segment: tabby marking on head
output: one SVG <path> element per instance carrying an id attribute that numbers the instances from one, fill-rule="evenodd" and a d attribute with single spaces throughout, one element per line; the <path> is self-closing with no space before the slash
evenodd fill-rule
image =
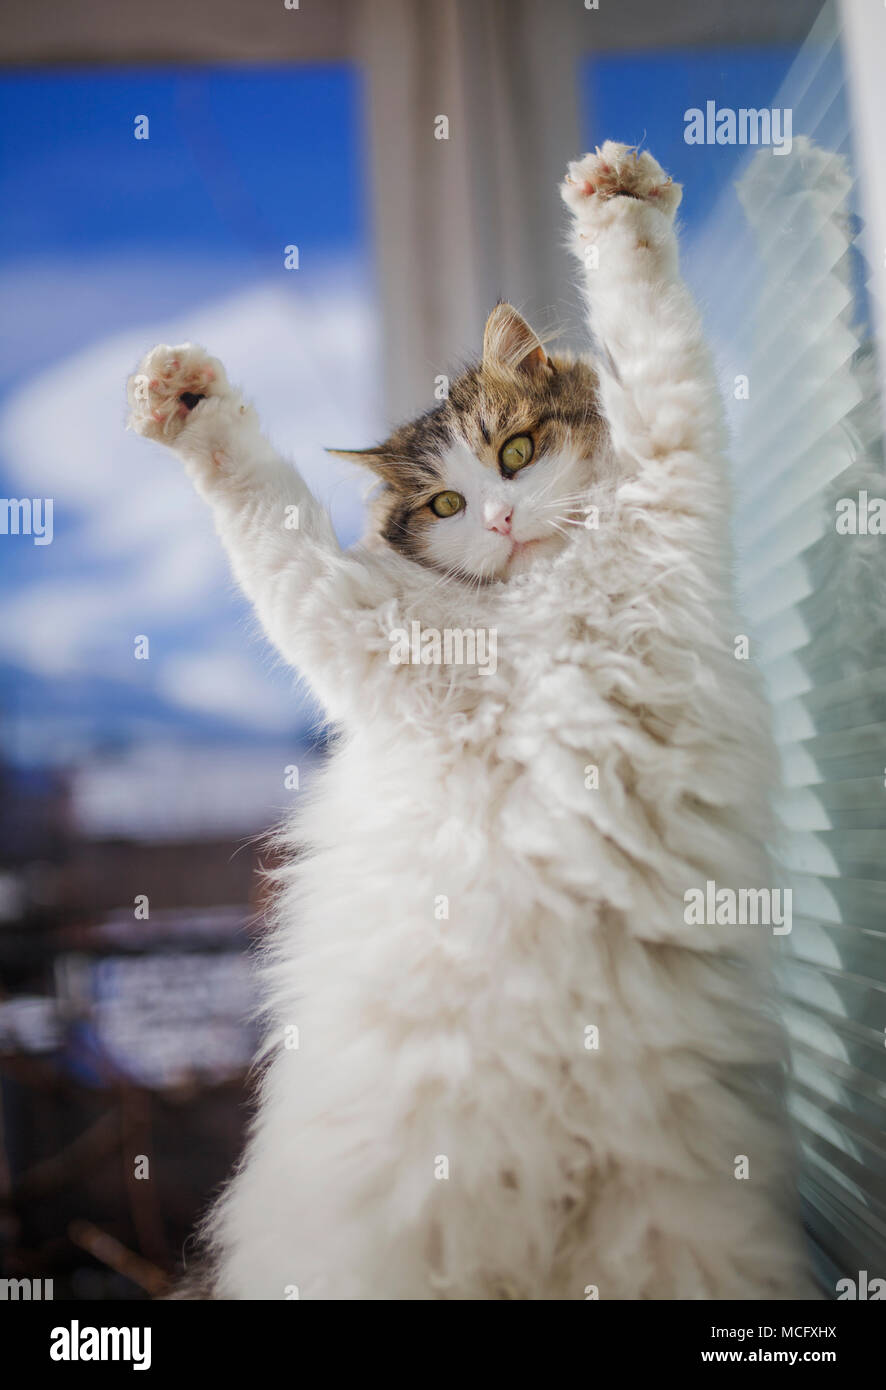
<path id="1" fill-rule="evenodd" d="M 548 355 L 538 337 L 513 306 L 502 302 L 493 311 L 486 324 L 482 361 L 455 378 L 446 401 L 395 430 L 381 445 L 362 451 L 329 450 L 371 468 L 382 482 L 371 508 L 370 536 L 418 562 L 454 576 L 477 580 L 507 579 L 568 543 L 568 523 L 580 513 L 580 499 L 602 475 L 606 430 L 596 404 L 597 376 L 582 359 Z"/>

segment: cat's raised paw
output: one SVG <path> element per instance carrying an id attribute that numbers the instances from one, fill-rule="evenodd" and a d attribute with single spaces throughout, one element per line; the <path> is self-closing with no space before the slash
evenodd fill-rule
<path id="1" fill-rule="evenodd" d="M 571 163 L 561 189 L 563 199 L 580 222 L 593 221 L 610 201 L 620 198 L 628 198 L 656 207 L 669 218 L 673 216 L 682 198 L 682 187 L 669 177 L 650 153 L 608 140 L 603 146 Z"/>
<path id="2" fill-rule="evenodd" d="M 222 364 L 197 345 L 188 343 L 173 347 L 162 343 L 149 351 L 127 383 L 127 395 L 130 408 L 128 427 L 137 433 L 170 444 L 174 442 L 196 407 L 208 396 L 223 396 L 229 394 L 230 388 Z"/>

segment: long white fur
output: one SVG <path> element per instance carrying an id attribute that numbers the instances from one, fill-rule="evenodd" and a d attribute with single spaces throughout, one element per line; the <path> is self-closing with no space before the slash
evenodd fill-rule
<path id="1" fill-rule="evenodd" d="M 760 1078 L 778 1079 L 781 1043 L 772 1016 L 762 929 L 686 925 L 686 888 L 773 886 L 766 848 L 773 760 L 764 703 L 747 662 L 736 661 L 722 416 L 697 314 L 679 276 L 672 218 L 679 194 L 652 159 L 609 144 L 574 167 L 564 193 L 574 212 L 574 246 L 581 265 L 591 244 L 599 258 L 584 274 L 592 330 L 601 351 L 602 400 L 624 481 L 587 491 L 601 511 L 598 529 L 573 528 L 570 544 L 502 585 L 459 585 L 388 550 L 340 552 L 327 519 L 290 465 L 280 460 L 216 362 L 208 398 L 185 420 L 152 410 L 158 371 L 172 393 L 212 362 L 197 348 L 154 349 L 131 389 L 136 429 L 171 441 L 209 504 L 235 572 L 273 643 L 307 678 L 341 732 L 333 756 L 285 837 L 290 850 L 263 975 L 269 1023 L 259 1109 L 246 1155 L 209 1222 L 219 1297 L 380 1299 L 602 1299 L 807 1297 L 809 1291 L 790 1196 L 790 1156 L 778 1103 L 763 1100 Z M 493 677 L 467 666 L 390 664 L 390 632 L 416 620 L 425 628 L 495 628 L 499 656 Z M 284 526 L 290 504 L 299 506 L 299 531 Z M 738 1155 L 748 1156 L 750 1179 L 735 1178 Z M 618 196 L 619 179 L 632 179 L 637 197 Z M 298 1027 L 298 1049 L 285 1046 L 289 1026 Z M 599 768 L 599 788 L 586 786 L 589 766 Z"/>

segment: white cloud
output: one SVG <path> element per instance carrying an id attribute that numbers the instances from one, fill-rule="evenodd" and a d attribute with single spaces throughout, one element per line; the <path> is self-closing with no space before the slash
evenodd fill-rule
<path id="1" fill-rule="evenodd" d="M 269 731 L 288 731 L 293 726 L 293 713 L 300 703 L 293 676 L 288 678 L 292 686 L 291 698 L 287 700 L 276 682 L 271 682 L 266 671 L 260 671 L 239 652 L 221 649 L 172 656 L 164 662 L 159 683 L 160 689 L 174 704 L 206 712 L 252 726 L 259 726 Z"/>

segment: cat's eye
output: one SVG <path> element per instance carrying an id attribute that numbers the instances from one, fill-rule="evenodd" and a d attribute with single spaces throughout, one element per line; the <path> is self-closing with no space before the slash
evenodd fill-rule
<path id="1" fill-rule="evenodd" d="M 465 499 L 461 494 L 455 491 L 445 491 L 438 494 L 431 499 L 429 505 L 432 511 L 439 517 L 449 517 L 461 511 L 465 506 Z"/>
<path id="2" fill-rule="evenodd" d="M 532 438 L 527 435 L 518 435 L 507 441 L 502 447 L 500 453 L 500 462 L 503 470 L 509 475 L 517 472 L 529 464 L 532 460 L 534 452 L 534 444 Z"/>

